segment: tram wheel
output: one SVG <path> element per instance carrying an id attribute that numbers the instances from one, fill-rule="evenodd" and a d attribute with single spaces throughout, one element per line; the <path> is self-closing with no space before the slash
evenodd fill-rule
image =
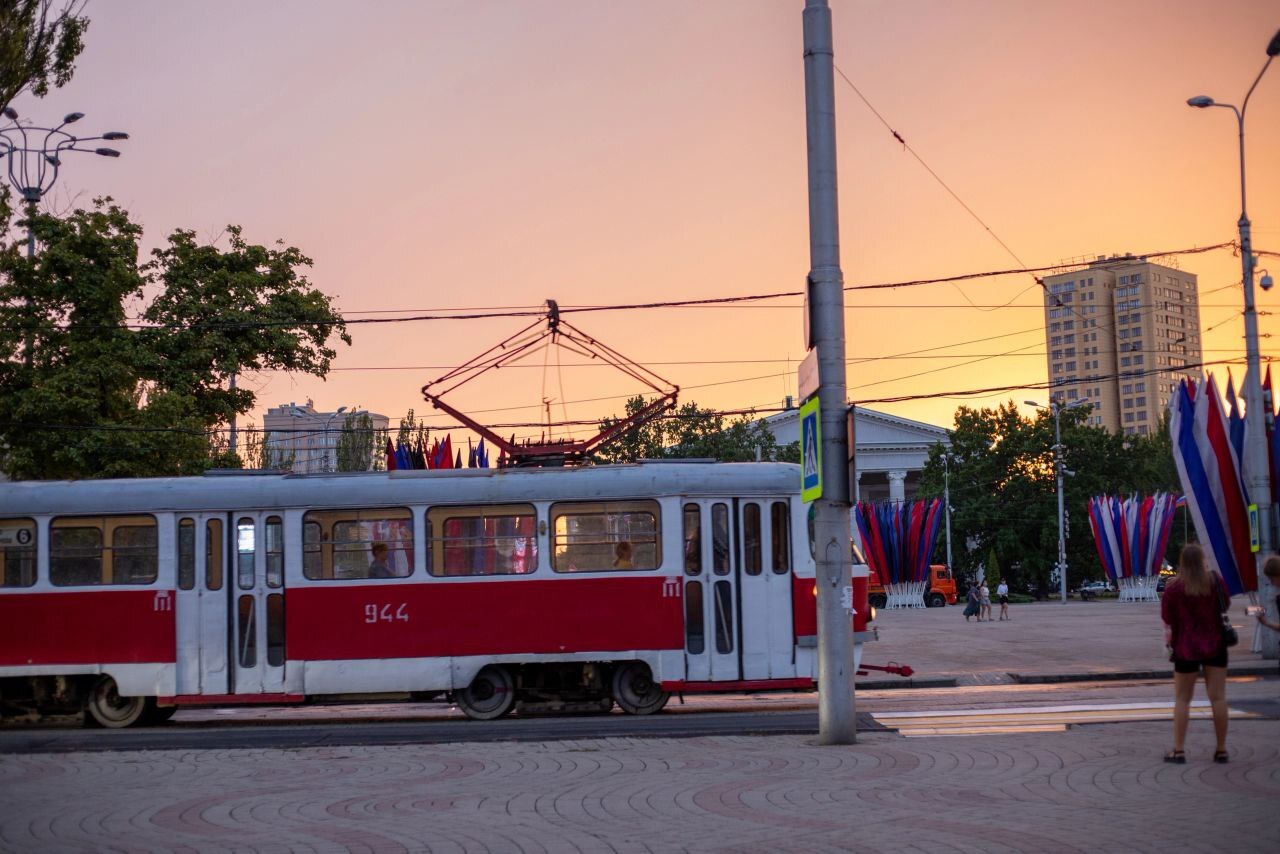
<path id="1" fill-rule="evenodd" d="M 152 698 L 142 697 L 126 697 L 119 694 L 117 684 L 112 677 L 104 675 L 94 684 L 86 703 L 86 723 L 107 728 L 123 728 L 131 726 L 142 720 L 153 706 Z"/>
<path id="2" fill-rule="evenodd" d="M 654 681 L 649 666 L 643 662 L 633 661 L 622 665 L 615 670 L 612 681 L 612 690 L 613 698 L 624 712 L 633 715 L 644 715 L 656 713 L 664 708 L 669 698 L 669 693 L 662 690 L 660 684 Z"/>
<path id="3" fill-rule="evenodd" d="M 457 693 L 455 699 L 459 707 L 471 720 L 493 720 L 501 717 L 511 711 L 515 702 L 515 686 L 509 671 L 502 666 L 490 665 L 482 668 L 468 687 Z"/>

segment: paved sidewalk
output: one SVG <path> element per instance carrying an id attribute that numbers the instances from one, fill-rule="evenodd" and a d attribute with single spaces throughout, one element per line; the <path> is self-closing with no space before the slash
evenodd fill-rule
<path id="1" fill-rule="evenodd" d="M 1096 678 L 1172 673 L 1172 666 L 1165 655 L 1159 603 L 1122 603 L 1109 599 L 1089 601 L 1069 600 L 1065 605 L 1056 601 L 1010 606 L 1010 621 L 965 622 L 961 607 L 878 611 L 879 641 L 865 645 L 864 662 L 875 664 L 896 661 L 910 665 L 921 678 L 951 677 L 962 685 L 1002 684 L 1018 681 L 1053 681 L 1090 675 Z M 1256 621 L 1244 615 L 1245 597 L 1236 597 L 1230 614 L 1242 640 L 1230 653 L 1231 671 L 1277 673 L 1277 664 L 1249 651 Z"/>
<path id="2" fill-rule="evenodd" d="M 1151 851 L 1268 851 L 1280 847 L 1280 828 L 1273 811 L 1280 794 L 1280 726 L 1274 721 L 1233 721 L 1231 765 L 1208 762 L 1212 744 L 1207 723 L 1193 722 L 1187 766 L 1160 762 L 1170 737 L 1168 722 L 1087 726 L 1058 733 L 906 739 L 889 733 L 866 734 L 856 747 L 818 747 L 803 737 L 731 737 L 403 747 L 315 748 L 299 750 L 106 753 L 0 756 L 0 849 L 7 851 L 432 851 L 445 852 L 678 851 L 811 852 L 834 851 Z"/>

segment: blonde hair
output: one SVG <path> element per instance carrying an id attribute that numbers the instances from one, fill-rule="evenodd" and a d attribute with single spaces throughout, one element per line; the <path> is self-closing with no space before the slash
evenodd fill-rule
<path id="1" fill-rule="evenodd" d="M 1195 543 L 1188 543 L 1182 550 L 1179 557 L 1177 577 L 1187 595 L 1196 596 L 1206 595 L 1212 591 L 1212 578 L 1207 567 L 1203 548 Z"/>

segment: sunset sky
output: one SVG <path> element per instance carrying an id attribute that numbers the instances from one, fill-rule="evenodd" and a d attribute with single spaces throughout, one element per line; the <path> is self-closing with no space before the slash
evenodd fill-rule
<path id="1" fill-rule="evenodd" d="M 256 243 L 285 239 L 316 260 L 310 277 L 350 319 L 465 308 L 534 307 L 551 297 L 565 307 L 801 290 L 808 262 L 801 0 L 659 0 L 585 3 L 562 0 L 382 0 L 360 15 L 352 2 L 93 0 L 87 46 L 72 84 L 40 101 L 25 95 L 14 104 L 26 119 L 52 121 L 73 109 L 87 113 L 82 128 L 131 132 L 119 161 L 90 157 L 67 164 L 54 203 L 110 193 L 144 224 L 150 246 L 179 226 L 211 238 L 234 222 Z M 1262 64 L 1280 15 L 1276 0 L 900 0 L 833 0 L 836 63 L 907 142 L 1028 266 L 1083 256 L 1186 248 L 1233 240 L 1240 205 L 1234 121 L 1228 110 L 1188 108 L 1186 98 L 1203 93 L 1238 104 Z M 963 389 L 1046 380 L 1041 293 L 1028 275 L 846 295 L 850 400 L 929 394 L 930 399 L 871 406 L 949 428 L 955 408 L 1041 396 L 1041 391 L 958 398 Z M 842 261 L 846 284 L 898 281 L 1020 266 L 889 133 L 849 86 L 837 78 Z M 571 322 L 682 387 L 681 399 L 716 408 L 775 407 L 795 391 L 795 367 L 804 354 L 800 299 L 741 306 L 579 314 Z M 397 418 L 427 411 L 419 387 L 521 327 L 508 319 L 355 325 L 327 380 L 270 373 L 244 378 L 264 407 L 312 398 L 320 410 L 360 406 Z M 637 384 L 568 354 L 561 373 L 533 364 L 480 379 L 451 400 L 486 421 L 537 421 L 544 397 L 555 398 L 554 418 L 591 419 L 618 412 Z M 1271 68 L 1251 99 L 1247 129 L 1250 208 L 1256 249 L 1280 251 L 1280 68 Z M 1199 276 L 1206 359 L 1243 355 L 1239 259 L 1221 251 L 1179 261 Z M 1276 316 L 1260 320 L 1264 355 L 1280 352 Z M 1263 311 L 1274 310 L 1280 291 L 1258 296 Z M 1280 257 L 1260 262 L 1280 276 Z"/>

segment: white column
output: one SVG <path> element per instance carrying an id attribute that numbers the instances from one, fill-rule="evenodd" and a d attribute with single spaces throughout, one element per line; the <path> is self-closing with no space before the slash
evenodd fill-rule
<path id="1" fill-rule="evenodd" d="M 889 487 L 889 499 L 893 502 L 903 502 L 905 499 L 905 480 L 908 472 L 899 470 L 887 472 Z"/>
<path id="2" fill-rule="evenodd" d="M 854 492 L 854 500 L 855 505 L 861 501 L 860 494 L 860 481 L 863 473 L 859 470 L 856 474 L 855 481 L 853 486 Z"/>

